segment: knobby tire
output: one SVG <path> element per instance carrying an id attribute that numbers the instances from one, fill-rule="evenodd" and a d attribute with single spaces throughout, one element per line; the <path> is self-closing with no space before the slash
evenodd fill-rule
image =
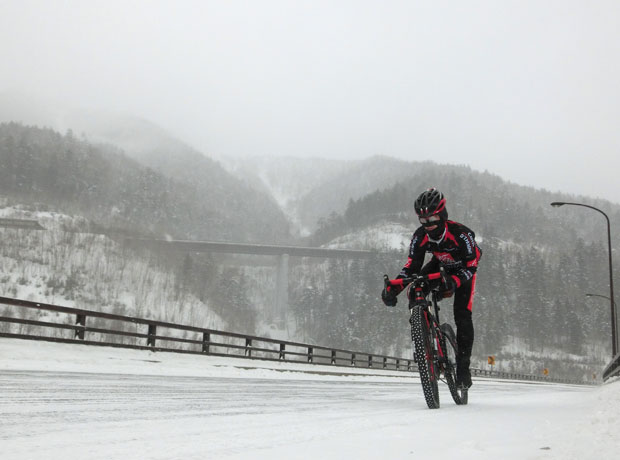
<path id="1" fill-rule="evenodd" d="M 466 405 L 468 400 L 467 393 L 467 389 L 462 389 L 456 386 L 456 358 L 458 351 L 455 334 L 450 324 L 446 323 L 440 326 L 443 333 L 443 335 L 441 346 L 445 356 L 446 361 L 444 363 L 444 375 L 452 397 L 454 401 L 457 405 Z"/>
<path id="2" fill-rule="evenodd" d="M 424 395 L 427 405 L 431 409 L 436 409 L 440 407 L 438 386 L 439 372 L 434 357 L 433 339 L 429 322 L 426 310 L 423 306 L 417 305 L 412 308 L 410 320 L 411 326 L 411 334 L 414 347 L 414 351 Z"/>

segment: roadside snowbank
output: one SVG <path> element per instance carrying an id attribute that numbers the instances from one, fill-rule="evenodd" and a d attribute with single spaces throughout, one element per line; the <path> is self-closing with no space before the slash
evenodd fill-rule
<path id="1" fill-rule="evenodd" d="M 418 373 L 411 373 L 377 369 L 369 369 L 288 363 L 269 361 L 164 352 L 155 352 L 107 347 L 0 338 L 0 370 L 21 371 L 70 372 L 122 374 L 157 375 L 197 377 L 248 378 L 292 379 L 315 380 L 319 374 L 321 379 L 362 379 L 376 381 L 394 381 L 394 379 L 415 379 Z"/>

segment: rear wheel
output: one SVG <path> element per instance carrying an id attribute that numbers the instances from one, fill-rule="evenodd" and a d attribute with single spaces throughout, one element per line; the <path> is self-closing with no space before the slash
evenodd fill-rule
<path id="1" fill-rule="evenodd" d="M 456 357 L 458 349 L 456 342 L 455 334 L 450 324 L 446 323 L 440 326 L 444 336 L 441 345 L 444 352 L 444 356 L 445 360 L 444 365 L 444 373 L 446 381 L 453 399 L 457 405 L 464 405 L 468 403 L 467 389 L 457 387 L 456 380 Z"/>
<path id="2" fill-rule="evenodd" d="M 430 409 L 435 409 L 440 407 L 438 387 L 438 370 L 434 358 L 434 348 L 432 342 L 432 338 L 428 313 L 424 307 L 419 305 L 412 308 L 410 320 L 412 341 L 414 345 L 414 349 L 415 359 L 417 363 L 425 399 L 427 404 Z"/>

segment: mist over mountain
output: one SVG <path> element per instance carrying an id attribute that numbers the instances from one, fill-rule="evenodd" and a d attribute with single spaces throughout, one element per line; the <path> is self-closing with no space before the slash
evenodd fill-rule
<path id="1" fill-rule="evenodd" d="M 404 298 L 396 310 L 386 309 L 379 300 L 383 272 L 394 276 L 404 264 L 409 237 L 418 224 L 412 208 L 416 195 L 433 185 L 446 194 L 450 218 L 464 223 L 475 231 L 483 251 L 475 307 L 476 341 L 473 361 L 482 366 L 488 354 L 497 355 L 502 369 L 537 372 L 544 359 L 557 375 L 576 371 L 587 377 L 603 364 L 608 353 L 610 320 L 608 306 L 584 297 L 586 292 L 608 293 L 605 220 L 598 213 L 574 207 L 550 208 L 551 201 L 576 201 L 596 206 L 609 214 L 615 248 L 620 234 L 620 207 L 606 201 L 555 193 L 510 183 L 497 176 L 463 166 L 407 161 L 381 156 L 355 161 L 284 158 L 238 158 L 221 164 L 179 141 L 156 125 L 140 119 L 82 112 L 74 117 L 45 109 L 36 113 L 38 118 L 66 122 L 63 132 L 13 122 L 0 124 L 0 192 L 8 209 L 24 204 L 37 211 L 63 212 L 80 224 L 71 231 L 92 231 L 93 227 L 116 228 L 154 237 L 297 244 L 377 250 L 377 258 L 365 262 L 292 260 L 289 281 L 290 309 L 287 321 L 275 331 L 273 263 L 246 258 L 232 260 L 193 254 L 180 255 L 158 262 L 158 270 L 168 270 L 172 281 L 161 284 L 163 290 L 175 289 L 174 295 L 158 295 L 162 299 L 177 299 L 182 310 L 184 291 L 234 331 L 259 332 L 267 330 L 295 339 L 325 345 L 392 354 L 406 354 L 409 346 Z M 66 252 L 77 241 L 59 232 L 58 240 Z M 19 267 L 19 252 L 11 251 L 7 267 Z M 74 291 L 89 288 L 72 285 L 72 295 L 92 301 L 92 296 Z M 80 266 L 81 277 L 98 272 L 88 264 Z M 65 283 L 78 275 L 67 273 L 54 275 Z M 99 245 L 99 239 L 89 238 L 86 244 Z M 5 292 L 18 292 L 6 286 Z"/>
<path id="2" fill-rule="evenodd" d="M 612 239 L 620 238 L 620 227 L 613 223 L 620 223 L 620 206 L 607 201 L 554 193 L 541 189 L 517 185 L 506 181 L 495 175 L 474 171 L 467 167 L 426 163 L 419 165 L 414 163 L 408 166 L 415 172 L 401 175 L 399 180 L 393 180 L 389 187 L 378 189 L 359 198 L 351 197 L 345 209 L 332 215 L 324 215 L 312 240 L 317 244 L 324 244 L 334 237 L 384 222 L 396 222 L 408 225 L 413 229 L 418 225 L 417 218 L 413 210 L 413 204 L 419 193 L 433 185 L 443 192 L 447 200 L 447 208 L 451 219 L 465 222 L 482 237 L 557 249 L 568 247 L 578 238 L 591 242 L 602 242 L 606 234 L 605 218 L 600 214 L 574 207 L 554 208 L 549 205 L 554 201 L 568 201 L 585 203 L 605 210 L 612 221 Z M 327 196 L 338 194 L 346 185 L 341 183 L 331 188 L 329 183 L 322 186 L 321 193 Z M 400 162 L 382 158 L 382 163 L 395 168 L 401 166 Z"/>
<path id="3" fill-rule="evenodd" d="M 197 223 L 193 229 L 186 227 L 183 231 L 186 237 L 207 239 L 272 242 L 290 242 L 289 228 L 286 218 L 275 201 L 270 195 L 252 187 L 242 178 L 236 178 L 225 170 L 220 163 L 199 152 L 152 122 L 130 115 L 97 110 L 66 107 L 55 101 L 47 101 L 12 92 L 0 93 L 0 121 L 19 122 L 23 124 L 45 126 L 61 133 L 70 132 L 73 138 L 89 144 L 102 152 L 114 152 L 119 153 L 152 170 L 159 176 L 191 191 L 195 206 L 199 206 L 210 216 L 207 223 Z"/>
<path id="4" fill-rule="evenodd" d="M 369 193 L 389 188 L 396 182 L 416 173 L 422 173 L 434 165 L 429 162 L 407 162 L 384 156 L 377 156 L 356 161 L 346 160 L 333 160 L 322 158 L 296 158 L 290 157 L 282 158 L 250 157 L 232 160 L 228 166 L 229 170 L 234 174 L 262 187 L 273 195 L 290 217 L 294 220 L 309 234 L 316 230 L 320 221 L 335 213 L 343 212 L 351 199 L 358 199 Z"/>
<path id="5" fill-rule="evenodd" d="M 271 191 L 283 207 L 312 233 L 310 240 L 315 244 L 326 244 L 331 239 L 382 221 L 406 223 L 413 230 L 417 224 L 417 218 L 413 213 L 413 202 L 422 191 L 430 187 L 437 187 L 446 195 L 451 219 L 467 221 L 482 236 L 562 248 L 579 237 L 587 241 L 600 241 L 605 235 L 604 218 L 596 213 L 575 207 L 553 208 L 549 204 L 554 201 L 569 201 L 586 203 L 606 211 L 612 222 L 620 222 L 620 206 L 605 200 L 546 191 L 542 183 L 540 188 L 517 185 L 491 173 L 476 171 L 467 166 L 442 164 L 430 162 L 409 162 L 385 156 L 378 156 L 355 161 L 339 161 L 316 158 L 312 159 L 244 158 L 241 166 L 232 171 L 257 184 L 263 184 L 266 191 Z M 620 226 L 612 224 L 612 239 L 620 238 Z"/>
<path id="6" fill-rule="evenodd" d="M 318 158 L 307 159 L 288 157 L 279 158 L 271 157 L 241 157 L 229 159 L 224 165 L 233 175 L 251 184 L 254 188 L 272 196 L 287 216 L 294 228 L 297 236 L 308 236 L 316 227 L 316 216 L 309 215 L 302 201 L 303 197 L 320 189 L 322 185 L 331 179 L 346 173 L 351 167 L 351 162 Z M 332 208 L 329 203 L 325 203 L 327 212 L 331 212 Z"/>
<path id="7" fill-rule="evenodd" d="M 104 226 L 118 227 L 162 237 L 168 235 L 175 238 L 247 241 L 287 241 L 289 237 L 287 220 L 273 201 L 262 197 L 240 181 L 232 177 L 214 162 L 192 152 L 167 151 L 167 158 L 176 158 L 179 164 L 169 159 L 170 167 L 148 167 L 129 157 L 121 150 L 109 145 L 95 145 L 75 138 L 71 132 L 64 136 L 49 129 L 42 129 L 9 123 L 0 125 L 0 192 L 7 197 L 46 204 L 67 212 L 80 212 Z M 157 163 L 157 156 L 152 156 L 153 163 Z"/>

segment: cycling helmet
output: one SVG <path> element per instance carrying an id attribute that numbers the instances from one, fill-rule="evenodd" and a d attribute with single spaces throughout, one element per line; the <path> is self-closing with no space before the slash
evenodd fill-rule
<path id="1" fill-rule="evenodd" d="M 416 212 L 419 217 L 420 221 L 429 237 L 434 240 L 441 240 L 445 234 L 448 215 L 445 207 L 446 201 L 442 193 L 434 188 L 430 188 L 419 195 L 415 202 L 414 207 Z"/>
<path id="2" fill-rule="evenodd" d="M 442 218 L 447 219 L 447 212 L 445 209 L 446 201 L 443 194 L 435 188 L 430 188 L 419 195 L 415 202 L 414 207 L 418 216 L 424 218 L 439 214 Z"/>

